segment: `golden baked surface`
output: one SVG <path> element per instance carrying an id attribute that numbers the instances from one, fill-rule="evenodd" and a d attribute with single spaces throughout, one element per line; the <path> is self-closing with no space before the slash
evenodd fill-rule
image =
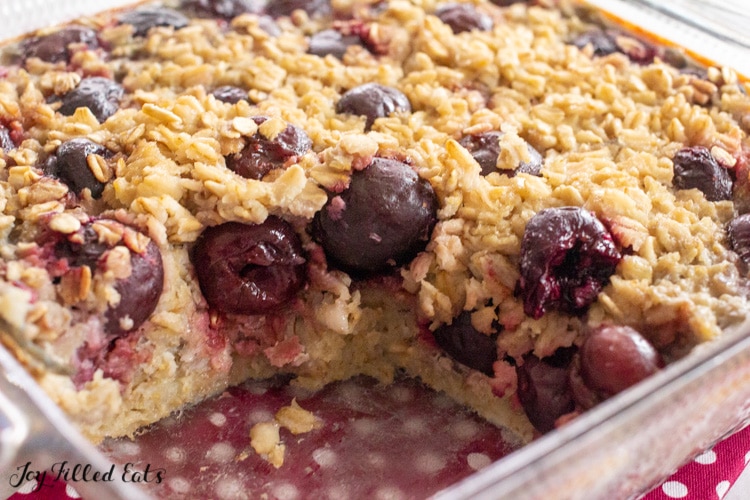
<path id="1" fill-rule="evenodd" d="M 58 26 L 7 48 L 0 83 L 0 322 L 3 340 L 38 376 L 40 382 L 92 439 L 126 434 L 245 378 L 288 373 L 310 388 L 363 372 L 388 382 L 400 368 L 464 402 L 523 441 L 534 434 L 516 391 L 523 363 L 569 352 L 595 402 L 616 392 L 593 383 L 580 348 L 591 333 L 612 326 L 634 329 L 666 363 L 746 320 L 750 221 L 740 217 L 748 208 L 748 86 L 730 69 L 694 67 L 680 52 L 597 27 L 596 16 L 566 2 L 467 2 L 338 0 L 330 2 L 230 2 L 233 12 L 211 11 L 210 2 L 189 1 L 131 15 L 119 11 L 81 20 L 65 39 Z M 244 265 L 223 251 L 259 239 L 276 254 L 250 255 Z M 236 290 L 268 280 L 253 274 L 258 266 L 275 269 L 269 286 L 250 299 Z M 575 414 L 589 406 L 578 392 L 558 415 Z"/>

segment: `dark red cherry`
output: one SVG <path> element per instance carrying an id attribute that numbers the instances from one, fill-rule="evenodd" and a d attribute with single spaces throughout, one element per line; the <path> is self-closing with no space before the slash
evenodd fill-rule
<path id="1" fill-rule="evenodd" d="M 697 189 L 704 193 L 707 200 L 714 201 L 729 200 L 732 196 L 732 180 L 727 169 L 720 165 L 708 149 L 702 146 L 694 146 L 680 149 L 673 157 L 674 172 L 673 183 L 677 189 Z"/>
<path id="2" fill-rule="evenodd" d="M 524 313 L 534 318 L 540 318 L 549 308 L 572 314 L 582 314 L 595 299 L 609 279 L 622 257 L 606 227 L 589 211 L 579 207 L 563 207 L 543 210 L 529 220 L 522 239 L 521 252 L 519 291 L 524 302 Z"/>
<path id="3" fill-rule="evenodd" d="M 498 359 L 498 355 L 496 342 L 497 334 L 488 335 L 478 331 L 471 325 L 471 311 L 463 311 L 459 316 L 453 319 L 452 323 L 443 325 L 436 329 L 433 334 L 438 345 L 456 361 L 485 374 L 491 377 L 494 373 L 493 366 Z"/>
<path id="4" fill-rule="evenodd" d="M 341 193 L 333 195 L 313 220 L 313 233 L 324 249 L 330 262 L 343 270 L 357 275 L 383 272 L 409 261 L 425 248 L 437 219 L 438 202 L 434 191 L 428 181 L 421 179 L 412 167 L 400 161 L 376 157 L 365 169 L 352 172 L 350 186 Z"/>
<path id="5" fill-rule="evenodd" d="M 260 180 L 272 170 L 285 168 L 288 162 L 303 155 L 311 149 L 312 141 L 304 130 L 294 125 L 289 124 L 271 139 L 264 136 L 260 130 L 251 137 L 246 138 L 246 146 L 237 153 L 225 157 L 227 167 L 243 177 L 251 179 Z M 268 118 L 261 116 L 257 116 L 252 119 L 259 125 L 265 122 Z"/>
<path id="6" fill-rule="evenodd" d="M 540 176 L 543 165 L 543 159 L 540 153 L 528 143 L 529 162 L 520 162 L 516 169 L 497 169 L 497 160 L 502 149 L 499 142 L 504 133 L 499 131 L 490 131 L 477 134 L 469 135 L 462 137 L 459 143 L 470 152 L 481 168 L 481 175 L 486 176 L 493 172 L 499 172 L 512 177 L 518 173 L 525 173 L 536 176 Z"/>
<path id="7" fill-rule="evenodd" d="M 572 357 L 575 352 L 575 348 L 565 348 L 557 350 L 553 356 L 546 357 L 541 359 L 532 354 L 525 356 L 522 363 L 516 369 L 518 381 L 517 394 L 523 408 L 532 425 L 541 433 L 546 433 L 554 429 L 558 418 L 573 411 L 575 407 L 573 396 L 568 384 L 568 372 Z"/>
<path id="8" fill-rule="evenodd" d="M 211 93 L 215 98 L 225 103 L 234 104 L 242 100 L 248 101 L 248 91 L 239 87 L 228 85 L 224 85 L 214 89 Z"/>
<path id="9" fill-rule="evenodd" d="M 664 362 L 659 352 L 637 331 L 630 326 L 602 325 L 589 332 L 578 354 L 579 359 L 575 366 L 577 371 L 571 373 L 571 383 L 576 400 L 581 407 L 588 408 L 600 401 L 615 395 L 636 384 L 663 368 Z"/>
<path id="10" fill-rule="evenodd" d="M 306 263 L 300 239 L 290 224 L 275 216 L 269 216 L 262 224 L 244 224 L 236 222 L 229 222 L 205 229 L 197 241 L 190 256 L 203 294 L 210 307 L 220 312 L 236 314 L 253 315 L 275 311 L 291 301 L 305 284 Z"/>
<path id="11" fill-rule="evenodd" d="M 472 31 L 488 31 L 492 29 L 494 24 L 492 18 L 488 15 L 476 9 L 473 4 L 452 2 L 440 5 L 436 10 L 435 14 L 439 19 L 449 26 L 455 34 Z"/>
<path id="12" fill-rule="evenodd" d="M 365 129 L 369 130 L 377 118 L 386 117 L 395 112 L 411 112 L 411 104 L 407 97 L 402 92 L 395 88 L 375 83 L 368 83 L 353 88 L 344 93 L 336 106 L 336 113 L 359 115 L 366 117 Z"/>
<path id="13" fill-rule="evenodd" d="M 116 248 L 125 248 L 129 257 L 130 276 L 116 279 L 114 287 L 119 296 L 117 303 L 109 306 L 104 313 L 105 322 L 104 328 L 109 340 L 113 340 L 135 330 L 147 320 L 156 308 L 164 286 L 164 269 L 160 251 L 157 245 L 149 239 L 139 248 L 128 242 L 138 240 L 124 236 L 128 232 L 136 233 L 136 230 L 114 221 L 106 221 L 108 232 L 119 231 L 123 236 L 118 242 L 106 241 L 102 240 L 95 228 L 97 220 L 85 224 L 76 232 L 65 236 L 54 247 L 55 257 L 66 260 L 70 268 L 85 266 L 91 269 L 92 274 L 106 272 L 108 255 Z"/>
<path id="14" fill-rule="evenodd" d="M 146 7 L 126 12 L 118 18 L 119 24 L 128 24 L 133 26 L 135 36 L 142 37 L 147 35 L 151 28 L 159 26 L 169 26 L 175 29 L 181 29 L 188 25 L 189 19 L 181 13 L 170 8 L 157 6 L 158 7 Z"/>
<path id="15" fill-rule="evenodd" d="M 81 80 L 77 87 L 60 98 L 61 105 L 58 110 L 62 115 L 72 116 L 78 108 L 88 107 L 101 124 L 119 109 L 119 104 L 124 94 L 124 88 L 113 80 L 102 77 L 89 77 Z"/>
<path id="16" fill-rule="evenodd" d="M 228 21 L 244 13 L 258 14 L 262 13 L 265 5 L 265 0 L 183 0 L 181 6 L 182 10 L 204 18 L 216 18 Z"/>
<path id="17" fill-rule="evenodd" d="M 95 49 L 100 47 L 96 31 L 88 27 L 72 25 L 45 35 L 31 37 L 22 41 L 20 45 L 21 56 L 25 60 L 36 57 L 43 61 L 52 63 L 63 62 L 69 62 L 72 54 L 71 49 L 72 44 L 81 45 L 89 49 Z"/>
<path id="18" fill-rule="evenodd" d="M 104 191 L 105 183 L 99 181 L 90 168 L 88 162 L 88 157 L 95 154 L 107 159 L 112 156 L 112 152 L 105 147 L 86 138 L 75 138 L 64 142 L 57 148 L 54 155 L 50 156 L 45 164 L 45 171 L 49 174 L 57 177 L 69 187 L 71 191 L 80 196 L 86 188 L 90 191 L 92 198 L 97 199 L 101 197 Z"/>
<path id="19" fill-rule="evenodd" d="M 271 17 L 276 18 L 284 16 L 290 16 L 296 10 L 305 11 L 310 18 L 325 17 L 331 15 L 333 11 L 331 4 L 331 0 L 269 0 L 266 11 Z"/>

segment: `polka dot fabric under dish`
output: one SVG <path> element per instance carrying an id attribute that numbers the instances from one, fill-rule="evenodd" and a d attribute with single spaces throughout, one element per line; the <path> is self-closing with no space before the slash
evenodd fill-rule
<path id="1" fill-rule="evenodd" d="M 282 500 L 367 498 L 396 500 L 426 498 L 510 452 L 497 429 L 441 395 L 425 388 L 416 381 L 403 380 L 385 389 L 369 379 L 361 378 L 331 385 L 317 394 L 308 394 L 280 383 L 255 382 L 231 389 L 217 397 L 160 423 L 134 440 L 110 440 L 101 448 L 115 463 L 120 473 L 129 463 L 134 471 L 150 470 L 151 480 L 145 487 L 157 498 L 207 498 L 218 499 L 266 498 Z M 700 455 L 646 496 L 645 500 L 658 500 L 680 498 L 698 500 L 722 498 L 740 474 L 750 456 L 750 426 Z M 251 446 L 249 431 L 255 424 L 272 421 L 280 408 L 290 405 L 293 400 L 323 421 L 323 426 L 295 436 L 283 427 L 279 436 L 285 447 L 284 464 L 278 469 L 259 456 Z M 81 498 L 70 485 L 50 482 L 44 489 L 33 483 L 24 484 L 11 499 L 25 500 Z M 154 480 L 157 474 L 163 475 L 158 483 Z"/>
<path id="2" fill-rule="evenodd" d="M 686 464 L 672 476 L 644 497 L 643 500 L 665 500 L 678 499 L 697 500 L 720 499 L 724 497 L 740 475 L 750 462 L 750 427 L 746 427 L 734 434 Z M 750 498 L 750 492 L 748 492 L 737 498 Z"/>
<path id="3" fill-rule="evenodd" d="M 221 396 L 162 423 L 133 441 L 123 440 L 104 443 L 104 452 L 119 464 L 134 463 L 137 468 L 164 469 L 164 482 L 150 485 L 150 491 L 159 498 L 212 498 L 216 499 L 261 498 L 288 500 L 307 498 L 351 499 L 356 498 L 400 499 L 425 497 L 456 482 L 510 452 L 497 429 L 442 395 L 426 389 L 416 381 L 403 380 L 385 389 L 370 379 L 359 379 L 330 385 L 322 391 L 312 395 L 285 385 L 256 382 L 228 390 Z M 282 466 L 276 469 L 252 449 L 248 430 L 255 424 L 272 421 L 280 408 L 290 405 L 293 400 L 321 420 L 323 426 L 295 436 L 282 427 L 280 437 L 286 449 Z"/>

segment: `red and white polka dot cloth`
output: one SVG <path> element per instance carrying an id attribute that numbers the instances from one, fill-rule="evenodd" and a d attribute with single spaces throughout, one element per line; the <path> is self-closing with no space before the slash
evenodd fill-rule
<path id="1" fill-rule="evenodd" d="M 144 485 L 156 498 L 214 498 L 220 500 L 262 497 L 281 500 L 370 498 L 395 500 L 426 497 L 478 470 L 509 452 L 496 429 L 446 398 L 412 381 L 401 381 L 385 390 L 367 378 L 332 385 L 317 394 L 306 394 L 285 385 L 275 386 L 263 381 L 228 390 L 222 395 L 185 412 L 181 418 L 168 419 L 134 440 L 111 441 L 104 444 L 103 451 L 116 463 L 118 476 L 128 467 L 142 472 L 150 468 L 152 481 Z M 750 459 L 750 431 L 748 427 L 703 453 L 646 496 L 646 500 L 684 499 L 699 500 L 722 499 Z M 279 408 L 289 405 L 292 399 L 324 421 L 324 427 L 294 436 L 282 427 L 280 436 L 286 448 L 284 465 L 278 470 L 261 458 L 250 446 L 249 430 L 255 423 L 272 421 Z M 73 485 L 53 481 L 48 478 L 41 487 L 34 480 L 21 486 L 10 500 L 32 500 L 80 498 Z M 161 471 L 163 481 L 155 482 L 155 471 Z"/>
<path id="2" fill-rule="evenodd" d="M 701 454 L 685 465 L 661 485 L 645 496 L 644 500 L 688 499 L 693 500 L 723 499 L 750 461 L 750 426 L 745 428 L 719 443 L 709 450 Z M 750 498 L 750 493 L 744 498 Z"/>

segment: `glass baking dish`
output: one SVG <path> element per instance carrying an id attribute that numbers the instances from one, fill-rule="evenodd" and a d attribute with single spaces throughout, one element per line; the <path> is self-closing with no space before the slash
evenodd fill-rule
<path id="1" fill-rule="evenodd" d="M 687 460 L 750 421 L 750 325 L 745 325 L 710 343 L 697 347 L 693 353 L 635 387 L 587 412 L 576 420 L 493 463 L 474 474 L 438 493 L 436 498 L 582 498 L 589 499 L 638 498 Z M 673 0 L 669 2 L 606 0 L 591 0 L 584 3 L 601 9 L 612 21 L 657 37 L 660 42 L 682 46 L 699 59 L 733 67 L 742 75 L 750 75 L 750 39 L 742 29 L 750 20 L 738 1 Z M 93 449 L 65 420 L 62 414 L 0 346 L 0 469 L 7 477 L 21 464 L 40 454 L 66 460 L 89 463 L 105 471 L 109 462 L 100 450 Z M 0 2 L 0 17 L 15 21 L 3 31 L 7 38 L 17 37 L 31 30 L 132 3 L 124 0 L 55 2 L 38 0 L 34 2 L 10 1 Z M 85 498 L 146 498 L 148 494 L 132 485 L 116 481 L 82 483 L 78 489 Z M 0 483 L 0 495 L 12 494 L 6 477 Z"/>

